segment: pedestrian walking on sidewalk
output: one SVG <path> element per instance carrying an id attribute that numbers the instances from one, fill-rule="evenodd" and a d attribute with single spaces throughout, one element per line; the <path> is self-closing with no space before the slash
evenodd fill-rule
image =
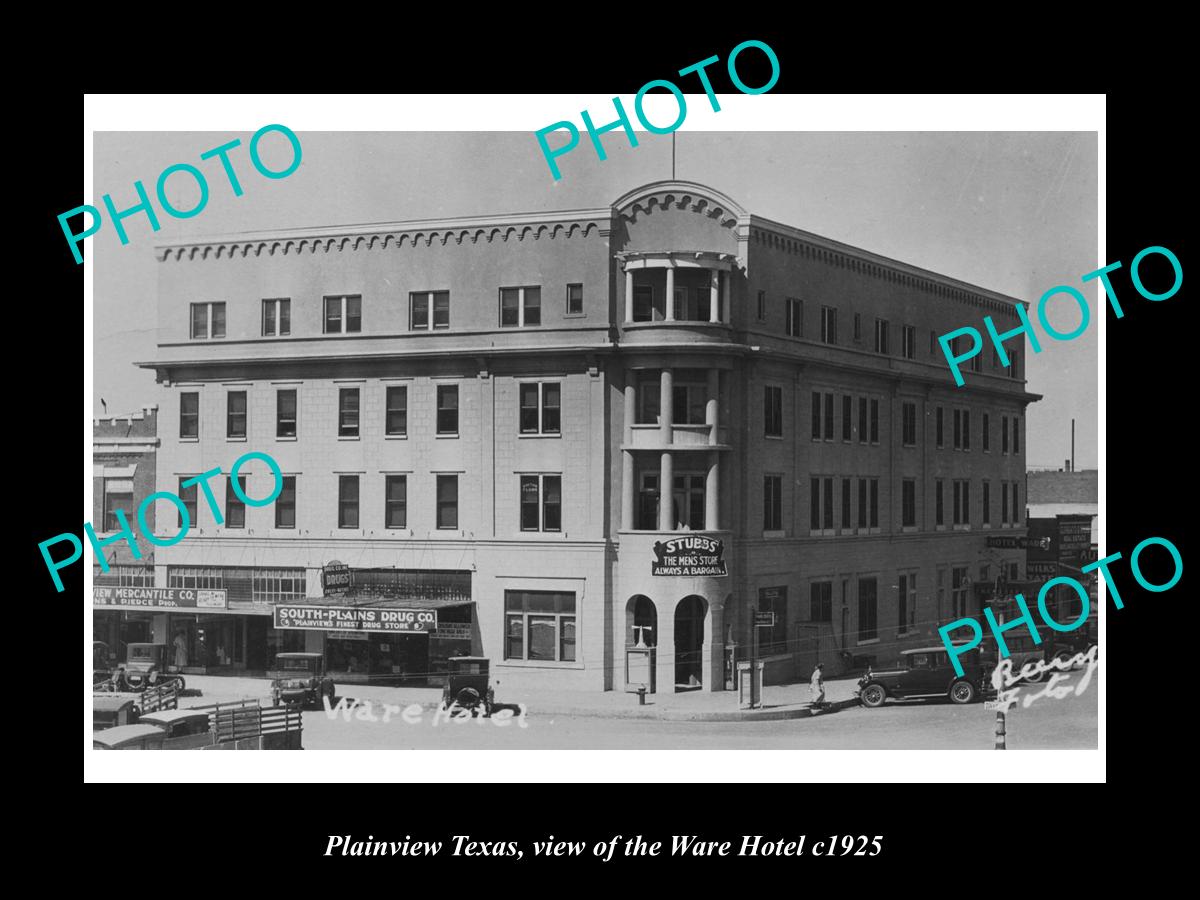
<path id="1" fill-rule="evenodd" d="M 823 665 L 819 664 L 814 668 L 810 683 L 811 708 L 815 709 L 819 709 L 824 706 L 825 698 L 825 691 L 823 677 Z"/>

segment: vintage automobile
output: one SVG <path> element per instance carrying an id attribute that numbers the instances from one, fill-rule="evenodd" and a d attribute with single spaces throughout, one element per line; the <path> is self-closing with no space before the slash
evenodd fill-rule
<path id="1" fill-rule="evenodd" d="M 180 675 L 168 672 L 170 649 L 167 644 L 145 643 L 130 643 L 127 647 L 127 662 L 116 669 L 112 677 L 119 691 L 142 691 L 149 687 L 161 685 L 169 681 L 174 681 L 178 690 L 182 691 L 185 687 L 185 679 Z"/>
<path id="2" fill-rule="evenodd" d="M 99 730 L 134 724 L 139 721 L 141 695 L 133 693 L 105 693 L 93 695 L 93 729 Z"/>
<path id="3" fill-rule="evenodd" d="M 152 724 L 162 729 L 169 738 L 203 734 L 208 734 L 211 729 L 211 721 L 209 711 L 200 709 L 178 709 L 161 710 L 142 715 L 139 719 L 139 723 Z"/>
<path id="4" fill-rule="evenodd" d="M 139 723 L 114 727 L 103 731 L 93 732 L 93 750 L 144 750 L 159 749 L 167 736 L 164 730 L 155 725 Z"/>
<path id="5" fill-rule="evenodd" d="M 904 650 L 901 655 L 903 667 L 892 670 L 868 671 L 860 680 L 856 691 L 863 706 L 873 708 L 881 707 L 888 698 L 903 699 L 921 697 L 947 697 L 956 704 L 970 703 L 991 692 L 990 673 L 984 666 L 978 649 L 967 650 L 958 657 L 964 673 L 957 676 L 944 645 Z"/>
<path id="6" fill-rule="evenodd" d="M 494 705 L 494 691 L 489 682 L 489 659 L 481 657 L 450 657 L 448 678 L 443 693 L 442 710 L 448 710 L 452 705 L 468 711 L 473 715 L 481 709 L 484 716 L 490 716 Z"/>
<path id="7" fill-rule="evenodd" d="M 1011 662 L 1011 673 L 1016 677 L 1029 665 L 1029 674 L 1020 679 L 1030 683 L 1040 683 L 1046 679 L 1048 673 L 1042 666 L 1029 664 L 1043 663 L 1053 658 L 1050 652 L 1050 644 L 1046 641 L 1036 645 L 1028 632 L 1011 632 L 1005 635 L 1005 643 L 1009 653 L 1008 658 Z M 981 662 L 988 678 L 991 679 L 991 671 L 1000 660 L 998 650 L 992 648 L 981 655 Z"/>
<path id="8" fill-rule="evenodd" d="M 332 706 L 336 689 L 333 680 L 325 674 L 324 654 L 312 652 L 283 652 L 277 654 L 275 668 L 268 676 L 272 678 L 271 689 L 273 705 L 297 703 L 307 706 L 320 706 L 322 697 L 326 697 Z"/>

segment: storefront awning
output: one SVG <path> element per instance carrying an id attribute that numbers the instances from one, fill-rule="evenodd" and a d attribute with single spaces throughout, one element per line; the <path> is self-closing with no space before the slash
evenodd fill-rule
<path id="1" fill-rule="evenodd" d="M 354 607 L 367 607 L 389 609 L 445 609 L 473 605 L 473 600 L 458 598 L 411 597 L 403 599 L 368 595 L 355 594 L 353 595 L 329 595 L 317 598 L 306 598 L 301 602 L 305 605 L 315 606 Z"/>

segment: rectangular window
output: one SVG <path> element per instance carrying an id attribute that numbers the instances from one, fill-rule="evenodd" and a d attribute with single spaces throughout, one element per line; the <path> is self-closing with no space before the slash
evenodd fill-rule
<path id="1" fill-rule="evenodd" d="M 964 410 L 962 418 L 962 449 L 968 452 L 971 448 L 971 433 L 970 410 Z"/>
<path id="2" fill-rule="evenodd" d="M 970 513 L 969 480 L 953 480 L 953 498 L 954 502 L 953 521 L 955 525 L 970 525 Z"/>
<path id="3" fill-rule="evenodd" d="M 194 483 L 186 488 L 183 486 L 184 482 L 194 477 L 190 475 L 179 476 L 179 488 L 177 494 L 181 500 L 186 513 L 186 524 L 184 520 L 185 513 L 177 508 L 178 520 L 178 526 L 181 530 L 185 527 L 194 528 L 198 526 L 197 518 L 198 514 L 197 499 L 198 484 Z"/>
<path id="4" fill-rule="evenodd" d="M 902 326 L 902 354 L 905 359 L 915 359 L 915 326 L 907 325 Z"/>
<path id="5" fill-rule="evenodd" d="M 407 527 L 407 475 L 385 475 L 385 527 L 389 529 L 403 529 Z"/>
<path id="6" fill-rule="evenodd" d="M 798 338 L 803 336 L 802 311 L 802 301 L 794 298 L 787 298 L 786 321 L 786 331 L 789 336 Z"/>
<path id="7" fill-rule="evenodd" d="M 842 396 L 842 438 L 843 442 L 850 442 L 852 439 L 853 415 L 852 411 L 853 407 L 852 396 L 847 394 Z"/>
<path id="8" fill-rule="evenodd" d="M 505 659 L 526 660 L 539 660 L 549 662 L 574 662 L 576 658 L 576 594 L 544 591 L 505 591 Z"/>
<path id="9" fill-rule="evenodd" d="M 916 441 L 917 427 L 916 404 L 912 402 L 904 402 L 902 405 L 902 441 L 905 446 L 916 446 Z"/>
<path id="10" fill-rule="evenodd" d="M 944 510 L 944 480 L 938 478 L 935 483 L 935 525 L 941 527 L 945 525 Z"/>
<path id="11" fill-rule="evenodd" d="M 862 338 L 861 314 L 856 312 L 853 317 L 853 340 L 856 342 L 860 342 Z"/>
<path id="12" fill-rule="evenodd" d="M 876 639 L 878 635 L 877 626 L 877 579 L 873 577 L 858 579 L 859 623 L 858 634 L 858 642 Z"/>
<path id="13" fill-rule="evenodd" d="M 285 298 L 277 299 L 263 299 L 262 304 L 262 336 L 285 336 L 290 334 L 290 299 Z"/>
<path id="14" fill-rule="evenodd" d="M 936 356 L 938 348 L 937 335 L 936 331 L 932 330 L 930 332 L 929 352 L 931 356 Z"/>
<path id="15" fill-rule="evenodd" d="M 868 493 L 867 480 L 861 477 L 858 481 L 858 529 L 861 531 L 866 531 L 868 527 Z"/>
<path id="16" fill-rule="evenodd" d="M 824 397 L 824 410 L 825 414 L 824 431 L 824 439 L 831 442 L 834 438 L 834 394 L 828 392 Z"/>
<path id="17" fill-rule="evenodd" d="M 297 436 L 297 389 L 279 389 L 276 396 L 277 400 L 277 438 L 293 438 Z"/>
<path id="18" fill-rule="evenodd" d="M 832 622 L 832 581 L 813 582 L 810 587 L 810 622 Z"/>
<path id="19" fill-rule="evenodd" d="M 1001 418 L 1001 438 L 1001 450 L 1002 454 L 1007 454 L 1009 446 L 1008 435 L 1008 418 L 1003 416 Z"/>
<path id="20" fill-rule="evenodd" d="M 362 304 L 360 295 L 348 295 L 344 296 L 324 296 L 324 320 L 323 333 L 328 334 L 361 332 L 361 310 Z"/>
<path id="21" fill-rule="evenodd" d="M 859 442 L 864 444 L 868 442 L 869 438 L 868 421 L 868 400 L 864 397 L 859 397 Z"/>
<path id="22" fill-rule="evenodd" d="M 198 439 L 199 425 L 199 392 L 181 392 L 180 397 L 180 415 L 179 436 L 181 440 L 193 440 Z"/>
<path id="23" fill-rule="evenodd" d="M 225 528 L 240 529 L 245 527 L 245 516 L 246 506 L 234 489 L 234 483 L 232 477 L 226 479 Z M 243 496 L 247 494 L 247 476 L 238 476 L 238 484 Z"/>
<path id="24" fill-rule="evenodd" d="M 757 317 L 760 322 L 766 319 L 766 291 L 759 291 L 757 295 Z"/>
<path id="25" fill-rule="evenodd" d="M 583 286 L 581 283 L 567 284 L 566 313 L 569 316 L 583 315 Z"/>
<path id="26" fill-rule="evenodd" d="M 437 502 L 436 519 L 438 529 L 458 529 L 458 476 L 454 474 L 439 474 L 436 479 Z"/>
<path id="27" fill-rule="evenodd" d="M 941 449 L 944 445 L 944 408 L 940 406 L 936 408 L 935 423 L 935 439 L 937 448 Z"/>
<path id="28" fill-rule="evenodd" d="M 903 633 L 908 630 L 909 618 L 909 595 L 908 576 L 905 572 L 898 575 L 897 593 L 898 627 L 898 632 Z"/>
<path id="29" fill-rule="evenodd" d="M 406 436 L 407 430 L 407 385 L 388 385 L 385 392 L 385 434 L 391 436 Z"/>
<path id="30" fill-rule="evenodd" d="M 450 297 L 448 291 L 435 291 L 431 292 L 410 292 L 410 330 L 444 330 L 449 328 L 450 310 Z"/>
<path id="31" fill-rule="evenodd" d="M 880 354 L 889 355 L 889 324 L 887 320 L 877 318 L 875 321 L 875 352 Z"/>
<path id="32" fill-rule="evenodd" d="M 555 532 L 561 531 L 561 475 L 520 475 L 520 526 L 522 531 L 532 531 Z"/>
<path id="33" fill-rule="evenodd" d="M 1019 486 L 1017 482 L 1013 482 L 1011 486 L 1012 490 L 1012 520 L 1015 525 L 1021 521 L 1020 508 L 1018 500 L 1018 492 Z"/>
<path id="34" fill-rule="evenodd" d="M 783 392 L 780 386 L 764 386 L 764 434 L 768 437 L 783 437 L 782 406 Z"/>
<path id="35" fill-rule="evenodd" d="M 281 491 L 274 504 L 275 512 L 275 528 L 280 529 L 296 528 L 296 476 L 286 476 L 282 476 L 282 486 Z"/>
<path id="36" fill-rule="evenodd" d="M 961 523 L 961 481 L 956 479 L 952 481 L 953 499 L 953 524 L 957 526 Z"/>
<path id="37" fill-rule="evenodd" d="M 437 435 L 458 435 L 458 428 L 459 396 L 458 385 L 437 385 Z"/>
<path id="38" fill-rule="evenodd" d="M 962 567 L 952 567 L 951 572 L 951 589 L 952 615 L 959 617 L 967 616 L 969 579 L 966 566 Z"/>
<path id="39" fill-rule="evenodd" d="M 125 520 L 132 528 L 135 524 L 133 502 L 133 483 L 132 479 L 105 478 L 103 482 L 104 498 L 104 512 L 103 527 L 105 532 L 114 532 L 122 529 L 116 513 L 121 510 L 125 516 Z"/>
<path id="40" fill-rule="evenodd" d="M 821 514 L 820 507 L 821 503 L 820 490 L 820 479 L 816 478 L 810 478 L 810 530 L 817 531 L 821 528 Z"/>
<path id="41" fill-rule="evenodd" d="M 358 388 L 340 388 L 339 393 L 339 412 L 338 437 L 359 437 L 360 392 Z"/>
<path id="42" fill-rule="evenodd" d="M 1012 450 L 1014 454 L 1020 453 L 1020 422 L 1019 418 L 1015 417 L 1012 420 Z"/>
<path id="43" fill-rule="evenodd" d="M 851 498 L 852 484 L 850 478 L 843 478 L 841 486 L 842 490 L 841 505 L 841 528 L 848 531 L 851 527 L 852 509 L 851 511 L 852 502 Z"/>
<path id="44" fill-rule="evenodd" d="M 190 333 L 192 339 L 224 338 L 226 334 L 226 305 L 223 301 L 212 303 L 194 303 L 190 305 L 191 320 Z"/>
<path id="45" fill-rule="evenodd" d="M 962 449 L 962 411 L 956 408 L 953 412 L 953 445 L 954 449 L 958 450 Z"/>
<path id="46" fill-rule="evenodd" d="M 879 478 L 869 478 L 870 496 L 870 527 L 877 530 L 879 526 Z"/>
<path id="47" fill-rule="evenodd" d="M 986 525 L 990 523 L 990 482 L 986 479 L 982 481 L 982 523 Z"/>
<path id="48" fill-rule="evenodd" d="M 823 434 L 821 425 L 822 397 L 819 392 L 812 392 L 811 397 L 811 412 L 812 422 L 811 435 L 813 440 L 821 440 Z"/>
<path id="49" fill-rule="evenodd" d="M 990 449 L 990 417 L 988 413 L 982 413 L 982 431 L 981 438 L 982 450 L 987 453 Z"/>
<path id="50" fill-rule="evenodd" d="M 227 396 L 227 439 L 245 439 L 247 432 L 247 393 L 243 391 L 228 391 Z"/>
<path id="51" fill-rule="evenodd" d="M 1008 503 L 1009 499 L 1008 486 L 1008 482 L 1000 481 L 1001 493 L 1001 524 L 1006 525 L 1009 521 L 1009 514 Z"/>
<path id="52" fill-rule="evenodd" d="M 826 306 L 822 306 L 821 311 L 821 336 L 822 342 L 833 345 L 837 343 L 837 312 L 836 308 Z"/>
<path id="53" fill-rule="evenodd" d="M 902 527 L 916 527 L 916 481 L 911 479 L 903 479 L 902 484 Z"/>
<path id="54" fill-rule="evenodd" d="M 870 402 L 871 417 L 870 428 L 870 442 L 873 444 L 879 444 L 879 401 L 873 398 Z"/>
<path id="55" fill-rule="evenodd" d="M 1009 353 L 1010 361 L 1009 365 L 1006 370 L 1007 376 L 1018 379 L 1020 354 L 1020 350 L 1014 350 Z"/>
<path id="56" fill-rule="evenodd" d="M 828 477 L 823 479 L 823 507 L 822 524 L 824 529 L 828 530 L 832 530 L 834 526 L 834 479 Z"/>
<path id="57" fill-rule="evenodd" d="M 774 624 L 770 627 L 756 628 L 759 645 L 758 650 L 760 655 L 764 656 L 787 653 L 789 649 L 787 638 L 787 586 L 760 588 L 758 594 L 758 612 L 773 613 Z"/>
<path id="58" fill-rule="evenodd" d="M 672 422 L 677 425 L 692 424 L 704 424 L 707 395 L 706 373 L 696 370 L 676 369 L 672 393 Z"/>
<path id="59" fill-rule="evenodd" d="M 777 531 L 782 530 L 782 475 L 764 475 L 764 506 L 763 527 L 764 531 Z"/>
<path id="60" fill-rule="evenodd" d="M 354 529 L 359 527 L 359 475 L 338 475 L 338 527 L 345 529 Z"/>
<path id="61" fill-rule="evenodd" d="M 649 285 L 634 285 L 634 305 L 633 318 L 635 322 L 643 321 L 662 320 L 665 315 L 664 310 L 655 306 L 653 287 Z"/>
<path id="62" fill-rule="evenodd" d="M 519 385 L 519 426 L 521 434 L 560 434 L 561 385 L 556 383 L 523 383 Z"/>
<path id="63" fill-rule="evenodd" d="M 703 530 L 705 523 L 705 476 L 700 474 L 678 474 L 673 477 L 672 492 L 672 511 L 676 528 L 688 527 L 692 530 Z"/>
<path id="64" fill-rule="evenodd" d="M 540 286 L 535 286 L 500 288 L 500 326 L 505 327 L 527 327 L 540 325 Z"/>
<path id="65" fill-rule="evenodd" d="M 970 369 L 974 372 L 981 372 L 982 368 L 982 353 L 978 353 L 970 358 Z"/>

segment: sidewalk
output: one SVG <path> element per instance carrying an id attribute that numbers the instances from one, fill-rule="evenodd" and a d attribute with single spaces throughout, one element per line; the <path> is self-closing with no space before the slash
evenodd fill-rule
<path id="1" fill-rule="evenodd" d="M 639 706 L 637 694 L 619 691 L 591 692 L 544 689 L 525 689 L 501 690 L 496 698 L 498 704 L 523 705 L 529 715 L 726 722 L 790 719 L 812 717 L 808 682 L 765 686 L 762 707 L 754 710 L 740 710 L 736 691 L 647 694 L 645 706 Z M 262 678 L 211 676 L 187 676 L 188 689 L 198 689 L 202 695 L 181 698 L 180 706 L 197 706 L 248 698 L 270 702 L 269 680 Z M 338 686 L 338 696 L 381 707 L 386 704 L 403 708 L 414 704 L 431 711 L 441 705 L 442 688 L 391 687 L 380 685 L 347 684 Z M 825 680 L 827 708 L 816 715 L 827 715 L 859 704 L 855 693 L 857 678 Z"/>

